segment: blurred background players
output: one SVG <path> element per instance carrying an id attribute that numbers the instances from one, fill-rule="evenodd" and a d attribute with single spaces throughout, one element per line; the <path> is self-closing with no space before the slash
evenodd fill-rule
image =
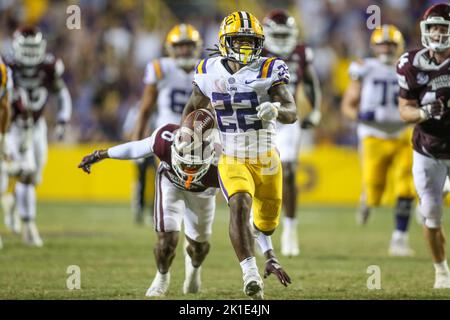
<path id="1" fill-rule="evenodd" d="M 299 254 L 299 248 L 297 236 L 297 221 L 296 216 L 298 192 L 296 181 L 297 165 L 301 140 L 305 139 L 304 135 L 311 136 L 310 130 L 301 133 L 301 129 L 309 129 L 318 125 L 321 118 L 320 106 L 321 102 L 321 91 L 317 75 L 312 65 L 313 57 L 312 49 L 301 43 L 298 38 L 299 31 L 295 19 L 284 10 L 272 10 L 265 18 L 263 23 L 265 38 L 265 49 L 261 56 L 277 56 L 287 63 L 291 77 L 288 86 L 289 90 L 296 100 L 297 107 L 303 120 L 290 124 L 277 123 L 277 147 L 280 153 L 283 171 L 283 206 L 284 210 L 283 229 L 281 240 L 281 253 L 286 256 L 295 256 Z"/>
<path id="2" fill-rule="evenodd" d="M 443 200 L 443 188 L 450 169 L 450 66 L 450 6 L 447 2 L 431 6 L 426 10 L 420 23 L 422 48 L 406 52 L 400 58 L 397 65 L 398 83 L 400 87 L 399 98 L 399 109 L 402 119 L 409 123 L 414 123 L 413 144 L 413 172 L 414 182 L 420 201 L 419 209 L 424 221 L 424 235 L 431 251 L 435 269 L 435 277 L 434 288 L 450 288 L 450 271 L 447 263 L 445 247 L 445 237 L 442 226 Z"/>
<path id="3" fill-rule="evenodd" d="M 0 56 L 0 191 L 2 195 L 6 190 L 8 182 L 7 175 L 5 171 L 5 159 L 7 155 L 6 145 L 6 133 L 9 125 L 11 112 L 10 101 L 12 93 L 12 85 L 13 87 L 11 71 L 10 70 L 3 61 Z M 3 246 L 2 241 L 0 235 L 0 250 Z"/>
<path id="4" fill-rule="evenodd" d="M 183 109 L 188 100 L 192 90 L 192 84 L 195 65 L 200 57 L 202 46 L 202 40 L 199 33 L 192 25 L 186 24 L 180 24 L 173 27 L 167 35 L 165 43 L 165 48 L 169 56 L 156 59 L 147 64 L 145 75 L 143 80 L 145 85 L 141 100 L 139 113 L 133 140 L 142 139 L 148 134 L 148 122 L 152 114 L 156 113 L 156 128 L 168 123 L 180 123 Z"/>
<path id="5" fill-rule="evenodd" d="M 393 167 L 393 175 L 396 200 L 395 215 L 395 229 L 392 235 L 389 252 L 393 256 L 411 256 L 413 252 L 409 246 L 407 234 L 412 205 L 414 198 L 414 190 L 412 182 L 412 159 L 410 141 L 411 132 L 400 118 L 397 105 L 398 86 L 396 77 L 395 63 L 405 47 L 403 37 L 399 30 L 393 25 L 384 25 L 373 31 L 370 42 L 375 57 L 356 61 L 350 65 L 349 72 L 352 79 L 345 93 L 342 103 L 342 111 L 345 116 L 354 121 L 359 122 L 357 132 L 360 143 L 359 147 L 363 182 L 363 193 L 361 197 L 361 206 L 357 214 L 358 224 L 366 224 L 372 209 L 380 205 L 384 191 L 387 185 L 388 171 Z"/>
<path id="6" fill-rule="evenodd" d="M 35 187 L 41 182 L 43 169 L 47 159 L 47 126 L 43 114 L 49 94 L 55 95 L 58 109 L 56 118 L 55 134 L 58 140 L 63 139 L 66 124 L 70 119 L 72 107 L 70 94 L 62 78 L 64 66 L 62 61 L 46 51 L 46 41 L 40 31 L 35 27 L 21 27 L 14 33 L 12 47 L 12 55 L 4 57 L 6 62 L 12 70 L 14 85 L 14 95 L 12 103 L 12 121 L 10 130 L 12 166 L 9 172 L 16 180 L 14 196 L 8 194 L 2 197 L 3 206 L 6 216 L 14 217 L 16 206 L 23 224 L 23 239 L 26 244 L 39 247 L 43 244 L 35 224 L 36 210 L 36 200 Z M 9 221 L 15 221 L 12 217 Z"/>
<path id="7" fill-rule="evenodd" d="M 168 123 L 180 123 L 183 109 L 188 100 L 192 90 L 193 73 L 194 67 L 200 57 L 203 43 L 199 31 L 189 24 L 178 24 L 173 27 L 166 36 L 165 47 L 168 57 L 163 57 L 152 61 L 147 64 L 143 81 L 145 85 L 141 99 L 140 107 L 132 140 L 140 140 L 147 136 L 150 130 L 161 126 Z M 151 163 L 151 156 L 137 162 L 138 170 L 138 181 L 135 195 L 136 221 L 142 221 L 146 179 L 146 171 Z M 149 122 L 153 115 L 154 119 L 154 128 L 149 128 Z"/>

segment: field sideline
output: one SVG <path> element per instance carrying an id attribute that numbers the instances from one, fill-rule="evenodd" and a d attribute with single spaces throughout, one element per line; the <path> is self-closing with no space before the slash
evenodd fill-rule
<path id="1" fill-rule="evenodd" d="M 0 230 L 5 247 L 0 252 L 0 299 L 142 299 L 155 273 L 155 267 L 152 250 L 155 237 L 151 226 L 139 227 L 133 225 L 129 206 L 125 204 L 40 203 L 38 207 L 38 223 L 45 245 L 42 249 L 29 248 L 22 245 L 20 238 L 9 233 L 1 222 Z M 393 217 L 390 209 L 380 209 L 375 212 L 368 226 L 361 228 L 354 225 L 354 208 L 324 207 L 308 207 L 301 208 L 299 229 L 301 249 L 301 256 L 294 258 L 279 257 L 282 264 L 292 278 L 293 284 L 285 289 L 273 276 L 265 281 L 265 294 L 267 299 L 450 299 L 450 290 L 433 290 L 434 270 L 419 226 L 414 219 L 411 226 L 411 245 L 416 251 L 415 258 L 391 258 L 386 255 L 391 232 Z M 211 253 L 203 265 L 203 289 L 201 294 L 184 296 L 181 291 L 184 274 L 184 261 L 180 244 L 171 271 L 171 287 L 166 299 L 245 299 L 242 290 L 241 271 L 228 238 L 228 212 L 224 205 L 219 205 L 213 232 Z M 67 270 L 68 265 L 78 265 L 81 269 L 81 290 L 70 291 L 66 288 Z M 378 265 L 381 269 L 381 290 L 368 290 L 365 283 L 370 275 L 365 272 L 370 265 Z M 273 237 L 275 248 L 279 250 L 280 229 Z M 444 216 L 446 230 L 450 230 L 449 216 Z M 263 259 L 258 257 L 258 263 L 262 271 Z"/>

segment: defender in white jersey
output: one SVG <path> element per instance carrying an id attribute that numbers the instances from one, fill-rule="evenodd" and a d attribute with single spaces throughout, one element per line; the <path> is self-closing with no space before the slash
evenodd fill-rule
<path id="1" fill-rule="evenodd" d="M 395 212 L 396 225 L 392 236 L 389 253 L 396 256 L 409 256 L 413 254 L 409 246 L 407 233 L 412 205 L 414 198 L 414 190 L 412 179 L 411 131 L 401 119 L 397 105 L 398 88 L 395 64 L 396 60 L 403 49 L 403 37 L 399 30 L 393 25 L 384 25 L 372 32 L 371 43 L 376 57 L 353 62 L 349 70 L 352 81 L 345 94 L 342 103 L 343 114 L 352 120 L 358 122 L 357 128 L 363 177 L 363 193 L 361 197 L 361 206 L 357 214 L 359 224 L 365 224 L 373 207 L 379 206 L 387 183 L 387 175 L 392 167 L 395 181 L 394 190 L 397 201 Z"/>
<path id="2" fill-rule="evenodd" d="M 168 123 L 180 123 L 182 112 L 192 92 L 192 82 L 194 75 L 194 67 L 200 56 L 202 45 L 202 40 L 200 34 L 192 25 L 186 24 L 180 24 L 173 27 L 167 35 L 165 46 L 169 56 L 154 60 L 147 65 L 143 81 L 145 85 L 144 91 L 141 100 L 140 110 L 134 135 L 134 140 L 142 139 L 148 135 L 147 128 L 148 120 L 153 113 L 157 113 L 155 123 L 155 127 L 159 127 Z"/>
<path id="3" fill-rule="evenodd" d="M 253 235 L 259 232 L 269 235 L 274 232 L 278 224 L 281 210 L 282 186 L 282 167 L 276 147 L 276 120 L 285 123 L 294 123 L 298 117 L 294 100 L 286 85 L 289 81 L 289 73 L 286 64 L 276 57 L 268 58 L 260 58 L 264 42 L 264 36 L 262 26 L 254 16 L 244 11 L 230 13 L 222 22 L 219 33 L 219 57 L 201 60 L 196 67 L 193 93 L 183 112 L 184 117 L 194 109 L 212 106 L 215 111 L 223 149 L 223 153 L 218 166 L 220 186 L 230 208 L 230 239 L 242 268 L 245 294 L 253 298 L 259 299 L 263 298 L 263 283 L 258 270 L 253 250 Z M 254 214 L 249 224 L 251 209 Z"/>

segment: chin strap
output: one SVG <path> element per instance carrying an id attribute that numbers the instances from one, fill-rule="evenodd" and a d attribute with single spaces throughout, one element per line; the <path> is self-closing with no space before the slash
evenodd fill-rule
<path id="1" fill-rule="evenodd" d="M 190 188 L 193 178 L 193 176 L 188 176 L 188 178 L 185 183 L 185 188 L 188 189 Z"/>

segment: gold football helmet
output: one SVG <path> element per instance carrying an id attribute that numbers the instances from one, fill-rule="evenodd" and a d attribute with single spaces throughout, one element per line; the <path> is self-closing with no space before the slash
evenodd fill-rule
<path id="1" fill-rule="evenodd" d="M 200 56 L 203 42 L 200 34 L 196 28 L 189 24 L 178 24 L 171 29 L 167 35 L 165 44 L 166 50 L 170 57 L 175 59 L 180 67 L 185 68 L 193 68 Z M 183 49 L 183 45 L 186 45 Z"/>
<path id="2" fill-rule="evenodd" d="M 222 56 L 244 65 L 251 63 L 259 58 L 264 44 L 264 35 L 262 26 L 256 17 L 250 13 L 243 11 L 238 11 L 230 14 L 224 18 L 221 24 L 219 32 L 219 50 Z"/>
<path id="3" fill-rule="evenodd" d="M 386 63 L 392 61 L 396 59 L 403 53 L 404 49 L 404 39 L 402 34 L 396 26 L 385 24 L 380 27 L 375 29 L 372 33 L 370 40 L 371 45 L 373 49 L 378 45 L 385 44 L 392 44 L 396 45 L 395 52 L 391 53 L 382 53 L 378 54 L 379 59 Z"/>

